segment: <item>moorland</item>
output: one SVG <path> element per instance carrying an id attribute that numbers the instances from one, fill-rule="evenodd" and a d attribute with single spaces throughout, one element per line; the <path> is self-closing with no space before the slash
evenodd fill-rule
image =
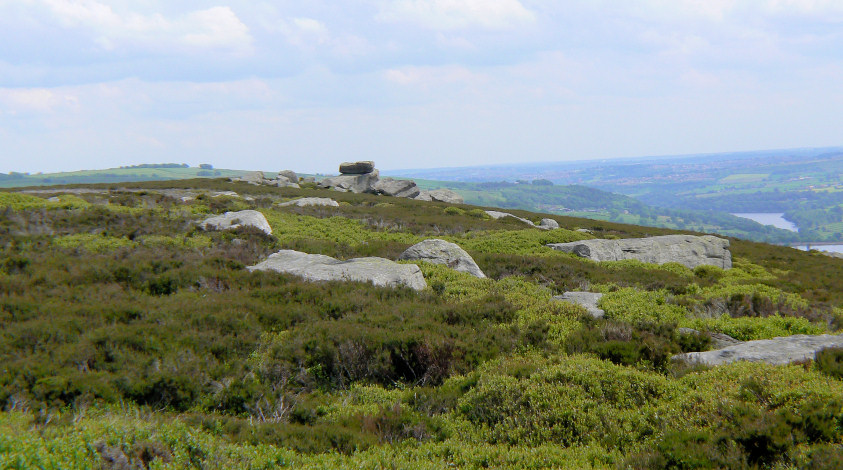
<path id="1" fill-rule="evenodd" d="M 541 231 L 509 217 L 493 221 L 481 207 L 322 190 L 306 184 L 300 189 L 257 186 L 218 179 L 194 179 L 53 188 L 44 193 L 0 191 L 0 467 L 5 468 L 649 468 L 834 468 L 843 458 L 843 353 L 831 349 L 813 360 L 782 366 L 743 362 L 714 367 L 692 367 L 670 360 L 674 354 L 711 348 L 711 332 L 745 341 L 792 335 L 834 333 L 843 329 L 843 260 L 821 254 L 732 238 L 733 269 L 621 261 L 599 263 L 550 249 L 545 244 L 596 238 L 649 237 L 679 231 L 512 210 L 525 219 L 553 218 L 561 228 Z M 352 282 L 308 282 L 291 275 L 245 269 L 283 248 L 338 257 L 379 256 L 394 260 L 405 248 L 428 237 L 449 240 L 465 249 L 489 277 L 481 279 L 434 264 L 418 262 L 429 287 L 421 291 Z M 245 209 L 260 210 L 272 226 L 272 236 L 257 230 L 204 231 L 196 223 L 210 215 Z M 553 295 L 572 290 L 601 291 L 605 319 L 591 318 L 582 307 L 552 300 Z M 278 203 L 302 196 L 331 197 L 339 207 L 281 207 Z M 701 335 L 682 333 L 679 328 L 695 328 Z"/>

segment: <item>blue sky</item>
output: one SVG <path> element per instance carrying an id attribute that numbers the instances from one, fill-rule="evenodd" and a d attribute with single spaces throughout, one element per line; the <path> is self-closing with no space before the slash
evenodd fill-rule
<path id="1" fill-rule="evenodd" d="M 58 171 L 154 162 L 207 163 L 229 168 L 331 172 L 344 160 L 373 159 L 381 169 L 415 168 L 843 145 L 843 2 L 836 0 L 504 0 L 216 1 L 0 0 L 0 171 Z"/>

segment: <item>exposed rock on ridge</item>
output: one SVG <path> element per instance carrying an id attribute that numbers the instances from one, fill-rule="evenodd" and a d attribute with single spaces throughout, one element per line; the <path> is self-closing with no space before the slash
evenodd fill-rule
<path id="1" fill-rule="evenodd" d="M 570 253 L 596 261 L 614 261 L 633 259 L 644 262 L 660 264 L 671 262 L 677 262 L 691 268 L 701 265 L 711 265 L 730 270 L 732 263 L 728 240 L 712 236 L 668 235 L 647 238 L 610 240 L 602 239 L 586 240 L 575 242 L 552 244 L 546 245 L 554 249 Z"/>
<path id="2" fill-rule="evenodd" d="M 261 263 L 247 268 L 251 271 L 272 271 L 293 274 L 311 281 L 348 281 L 371 282 L 375 285 L 389 287 L 406 286 L 416 290 L 421 290 L 428 286 L 418 266 L 410 264 L 399 264 L 387 259 L 374 257 L 359 258 L 342 261 L 323 255 L 309 254 L 291 250 L 282 250 L 271 255 Z"/>
<path id="3" fill-rule="evenodd" d="M 410 247 L 399 256 L 398 260 L 421 260 L 436 264 L 442 264 L 457 271 L 469 273 L 479 278 L 485 278 L 485 275 L 470 255 L 457 245 L 453 243 L 438 239 L 429 239 L 416 244 Z"/>
<path id="4" fill-rule="evenodd" d="M 201 222 L 200 225 L 204 230 L 230 230 L 245 226 L 255 227 L 268 235 L 272 235 L 272 229 L 264 215 L 258 211 L 252 210 L 245 210 L 234 212 L 226 212 L 225 214 L 208 218 Z"/>
<path id="5" fill-rule="evenodd" d="M 775 365 L 789 364 L 814 359 L 817 352 L 823 349 L 831 347 L 843 347 L 843 335 L 795 335 L 787 337 L 779 337 L 768 340 L 749 341 L 717 350 L 687 353 L 674 356 L 673 359 L 683 361 L 692 364 L 699 364 L 713 366 L 731 363 L 737 361 L 763 362 Z"/>

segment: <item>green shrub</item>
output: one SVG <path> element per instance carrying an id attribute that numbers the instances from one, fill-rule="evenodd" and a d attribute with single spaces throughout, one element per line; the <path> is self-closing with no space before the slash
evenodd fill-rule
<path id="1" fill-rule="evenodd" d="M 843 348 L 826 348 L 816 353 L 814 362 L 817 370 L 831 377 L 839 379 L 843 379 Z"/>
<path id="2" fill-rule="evenodd" d="M 462 209 L 457 207 L 449 206 L 450 207 L 446 207 L 443 211 L 446 215 L 452 215 L 461 216 L 466 214 L 465 210 Z"/>

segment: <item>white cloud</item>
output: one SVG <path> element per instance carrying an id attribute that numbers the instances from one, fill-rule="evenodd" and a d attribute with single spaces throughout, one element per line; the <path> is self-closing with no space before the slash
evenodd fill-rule
<path id="1" fill-rule="evenodd" d="M 175 18 L 168 18 L 159 13 L 145 14 L 132 11 L 117 12 L 110 6 L 95 0 L 42 0 L 41 4 L 46 7 L 50 15 L 64 27 L 78 29 L 88 32 L 101 47 L 107 50 L 112 50 L 127 46 L 149 48 L 157 50 L 172 50 L 172 48 L 220 49 L 237 54 L 246 54 L 251 52 L 253 39 L 248 28 L 238 17 L 230 7 L 218 6 L 202 10 L 196 10 Z"/>
<path id="2" fill-rule="evenodd" d="M 384 21 L 399 22 L 415 22 L 429 28 L 441 30 L 452 30 L 477 27 L 482 29 L 497 30 L 508 29 L 533 23 L 536 18 L 534 13 L 526 8 L 519 0 L 399 0 L 389 2 L 383 6 L 378 18 Z"/>
<path id="3" fill-rule="evenodd" d="M 78 96 L 72 93 L 67 92 L 55 91 L 44 88 L 14 89 L 4 88 L 0 88 L 0 113 L 4 113 L 15 115 L 22 113 L 48 113 L 53 111 L 58 107 L 75 107 L 78 103 Z"/>
<path id="4" fill-rule="evenodd" d="M 488 78 L 479 73 L 473 72 L 465 67 L 457 66 L 424 67 L 410 66 L 401 68 L 389 69 L 384 73 L 384 77 L 387 81 L 401 85 L 410 86 L 417 86 L 423 88 L 427 88 L 437 86 L 457 84 L 474 85 L 486 82 Z"/>

